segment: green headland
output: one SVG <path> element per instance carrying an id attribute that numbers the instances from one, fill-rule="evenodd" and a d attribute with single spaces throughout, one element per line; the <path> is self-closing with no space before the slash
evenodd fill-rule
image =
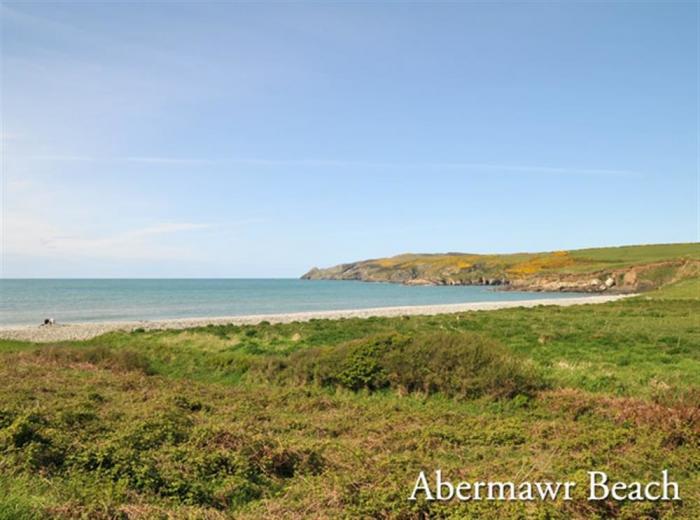
<path id="1" fill-rule="evenodd" d="M 307 279 L 333 279 L 420 284 L 459 285 L 467 284 L 486 285 L 498 285 L 514 289 L 551 291 L 618 292 L 637 292 L 657 288 L 700 273 L 700 243 L 683 243 L 627 246 L 533 253 L 490 255 L 459 253 L 433 254 L 405 254 L 392 257 L 347 263 L 324 269 L 314 268 L 301 277 Z"/>

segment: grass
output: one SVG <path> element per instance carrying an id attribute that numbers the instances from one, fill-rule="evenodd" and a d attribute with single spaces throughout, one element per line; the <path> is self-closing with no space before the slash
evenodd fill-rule
<path id="1" fill-rule="evenodd" d="M 570 251 L 571 256 L 578 261 L 611 265 L 617 267 L 646 263 L 659 262 L 675 258 L 680 258 L 700 260 L 700 245 L 696 243 L 679 243 L 675 244 L 658 244 L 601 248 L 593 248 Z"/>
<path id="2" fill-rule="evenodd" d="M 651 298 L 669 300 L 691 300 L 700 298 L 700 278 L 691 278 L 693 279 L 683 280 L 670 286 L 663 288 L 648 296 Z"/>
<path id="3" fill-rule="evenodd" d="M 476 518 L 699 518 L 700 510 L 700 280 L 686 280 L 643 296 L 595 306 L 521 308 L 424 317 L 352 319 L 271 325 L 205 327 L 183 331 L 113 333 L 88 341 L 46 345 L 0 341 L 0 518 L 305 518 L 309 517 Z M 581 485 L 573 501 L 432 503 L 407 501 L 418 472 L 439 469 L 453 480 L 586 480 L 586 470 L 606 470 L 613 479 L 641 480 L 656 478 L 664 468 L 681 484 L 682 502 L 586 502 Z"/>

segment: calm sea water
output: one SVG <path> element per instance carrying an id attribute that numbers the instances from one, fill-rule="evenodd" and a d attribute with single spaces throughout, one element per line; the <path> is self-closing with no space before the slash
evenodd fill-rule
<path id="1" fill-rule="evenodd" d="M 59 322 L 79 322 L 222 316 L 368 308 L 374 307 L 516 300 L 565 297 L 566 294 L 515 292 L 497 291 L 487 287 L 469 286 L 452 287 L 416 286 L 348 281 L 311 281 L 292 279 L 36 279 L 30 280 L 0 279 L 0 325 L 38 324 L 46 317 L 53 317 Z"/>

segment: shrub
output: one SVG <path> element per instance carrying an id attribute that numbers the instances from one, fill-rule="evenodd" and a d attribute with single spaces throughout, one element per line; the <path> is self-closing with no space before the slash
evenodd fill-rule
<path id="1" fill-rule="evenodd" d="M 146 420 L 137 422 L 130 426 L 130 430 L 127 434 L 128 445 L 137 450 L 143 451 L 156 448 L 166 444 L 178 444 L 184 442 L 188 437 L 192 422 L 186 415 L 177 411 L 167 411 L 153 416 Z"/>
<path id="2" fill-rule="evenodd" d="M 61 364 L 80 363 L 85 363 L 120 372 L 140 372 L 147 375 L 153 374 L 154 372 L 147 357 L 141 353 L 127 349 L 113 349 L 101 346 L 78 348 L 74 347 L 52 346 L 36 350 L 35 354 L 41 358 Z"/>
<path id="3" fill-rule="evenodd" d="M 374 336 L 363 340 L 353 341 L 337 347 L 319 347 L 300 350 L 295 352 L 284 361 L 274 358 L 268 361 L 265 369 L 268 375 L 274 377 L 276 371 L 281 371 L 279 379 L 291 379 L 300 384 L 317 384 L 321 386 L 344 387 L 355 391 L 364 388 L 375 391 L 390 385 L 381 363 L 382 357 L 396 342 L 406 340 L 397 336 Z"/>
<path id="4" fill-rule="evenodd" d="M 388 386 L 387 374 L 382 365 L 382 357 L 392 351 L 396 341 L 395 337 L 390 336 L 385 338 L 376 338 L 351 344 L 344 353 L 344 358 L 338 367 L 337 378 L 339 384 L 349 389 L 356 390 L 363 388 L 374 390 Z"/>
<path id="5" fill-rule="evenodd" d="M 2 444 L 4 448 L 11 447 L 20 448 L 31 442 L 45 442 L 45 439 L 40 430 L 45 426 L 46 422 L 42 417 L 34 413 L 26 413 L 16 418 L 2 433 Z"/>
<path id="6" fill-rule="evenodd" d="M 87 407 L 81 407 L 75 406 L 77 408 L 65 410 L 59 413 L 60 424 L 70 428 L 74 428 L 81 427 L 90 422 L 95 421 L 98 417 L 94 411 Z"/>
<path id="7" fill-rule="evenodd" d="M 531 395 L 537 390 L 544 387 L 541 378 L 503 347 L 499 344 L 476 334 L 453 334 L 442 333 L 416 337 L 413 341 L 397 344 L 383 357 L 383 365 L 391 386 L 407 392 L 419 391 L 428 394 L 439 392 L 450 396 L 472 398 L 488 395 L 497 398 L 511 398 L 517 395 Z"/>
<path id="8" fill-rule="evenodd" d="M 202 404 L 201 401 L 189 399 L 184 396 L 175 396 L 173 399 L 174 404 L 179 408 L 188 411 L 192 412 L 196 412 L 200 411 L 204 408 L 209 409 L 210 407 Z"/>
<path id="9" fill-rule="evenodd" d="M 62 465 L 65 459 L 65 449 L 61 446 L 54 445 L 50 440 L 45 439 L 40 442 L 31 442 L 24 447 L 24 456 L 27 466 L 33 470 L 42 469 L 58 468 Z"/>
<path id="10" fill-rule="evenodd" d="M 53 468 L 63 465 L 65 457 L 65 448 L 62 442 L 47 434 L 47 421 L 39 415 L 34 413 L 27 413 L 17 417 L 10 426 L 3 430 L 0 436 L 0 451 L 7 453 L 12 452 L 18 453 L 20 458 L 30 469 Z"/>
<path id="11" fill-rule="evenodd" d="M 390 387 L 401 392 L 441 393 L 452 397 L 475 398 L 487 395 L 496 398 L 509 398 L 519 395 L 529 396 L 546 385 L 534 369 L 517 358 L 500 344 L 474 333 L 434 333 L 409 337 L 397 335 L 376 336 L 334 347 L 324 347 L 297 351 L 285 360 L 278 358 L 269 361 L 263 370 L 269 378 L 292 379 L 298 383 L 347 388 L 356 391 L 362 389 L 373 391 Z"/>

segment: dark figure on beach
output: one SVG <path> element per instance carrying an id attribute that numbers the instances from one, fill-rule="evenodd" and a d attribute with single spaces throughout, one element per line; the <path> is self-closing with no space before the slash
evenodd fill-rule
<path id="1" fill-rule="evenodd" d="M 55 319 L 53 318 L 45 318 L 43 322 L 43 325 L 47 326 L 50 325 L 54 325 L 55 323 Z"/>

